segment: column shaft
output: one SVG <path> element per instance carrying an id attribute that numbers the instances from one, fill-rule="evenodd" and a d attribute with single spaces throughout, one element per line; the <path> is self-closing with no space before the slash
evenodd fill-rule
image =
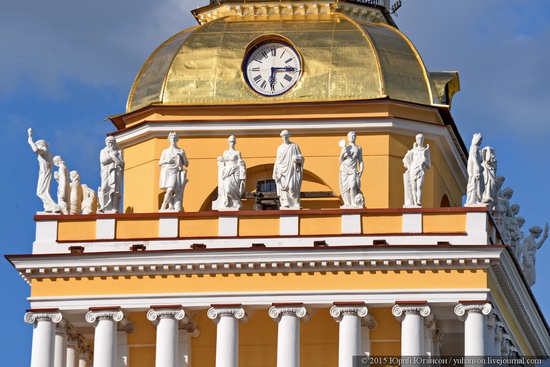
<path id="1" fill-rule="evenodd" d="M 221 308 L 213 307 L 208 310 L 207 314 L 209 318 L 214 320 L 217 324 L 216 349 L 216 367 L 238 367 L 238 358 L 239 336 L 238 320 L 246 316 L 245 311 L 240 307 L 232 307 L 222 307 Z"/>
<path id="2" fill-rule="evenodd" d="M 464 356 L 484 356 L 488 355 L 488 345 L 489 341 L 487 339 L 487 320 L 486 316 L 492 312 L 492 306 L 488 303 L 478 303 L 464 304 L 458 304 L 455 308 L 455 313 L 459 318 L 465 322 L 464 329 Z"/>
<path id="3" fill-rule="evenodd" d="M 104 318 L 106 319 L 100 319 L 95 329 L 94 342 L 94 361 L 93 366 L 96 367 L 115 366 L 116 356 L 116 335 L 117 329 L 115 320 Z"/>
<path id="4" fill-rule="evenodd" d="M 277 357 L 277 367 L 298 367 L 300 364 L 300 321 L 298 317 L 294 315 L 282 315 L 282 316 L 278 324 L 278 334 Z"/>
<path id="5" fill-rule="evenodd" d="M 36 312 L 30 311 L 25 316 L 25 322 L 34 325 L 31 358 L 31 367 L 54 367 L 55 347 L 55 324 L 60 322 L 63 319 L 61 313 L 57 312 Z"/>
<path id="6" fill-rule="evenodd" d="M 392 308 L 392 313 L 402 322 L 401 333 L 401 356 L 421 356 L 425 354 L 424 347 L 424 317 L 428 316 L 431 311 L 428 305 L 422 304 L 409 304 L 405 305 L 397 304 Z"/>
<path id="7" fill-rule="evenodd" d="M 66 367 L 67 358 L 66 353 L 67 355 L 67 329 L 65 325 L 58 324 L 56 328 L 55 337 L 55 347 L 54 367 Z M 67 323 L 64 321 L 62 322 L 65 324 Z"/>

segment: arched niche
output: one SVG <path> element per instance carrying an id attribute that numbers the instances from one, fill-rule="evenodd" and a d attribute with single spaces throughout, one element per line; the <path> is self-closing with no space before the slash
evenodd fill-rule
<path id="1" fill-rule="evenodd" d="M 338 190 L 329 186 L 327 183 L 314 173 L 305 169 L 304 172 L 302 187 L 301 191 L 302 195 L 301 204 L 303 209 L 338 209 L 343 203 L 338 195 Z M 274 164 L 266 164 L 247 168 L 247 173 L 245 189 L 245 194 L 242 200 L 243 204 L 242 210 L 252 210 L 255 203 L 255 199 L 251 194 L 256 192 L 256 186 L 259 181 L 272 180 L 272 177 Z M 218 186 L 212 188 L 209 195 L 208 195 L 201 206 L 200 211 L 208 211 L 212 210 L 212 202 L 217 198 Z"/>

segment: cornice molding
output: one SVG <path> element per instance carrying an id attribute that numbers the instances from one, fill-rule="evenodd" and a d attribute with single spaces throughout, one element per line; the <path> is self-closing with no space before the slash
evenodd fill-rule
<path id="1" fill-rule="evenodd" d="M 297 248 L 290 251 L 286 249 L 238 250 L 189 251 L 181 252 L 163 251 L 153 252 L 96 254 L 92 253 L 75 256 L 34 255 L 11 259 L 13 264 L 27 282 L 33 279 L 51 279 L 66 278 L 136 276 L 210 274 L 243 274 L 323 272 L 334 271 L 394 271 L 417 270 L 487 269 L 500 263 L 500 255 L 505 249 L 500 246 L 416 246 L 410 249 L 405 246 L 380 246 L 347 247 L 341 246 L 314 250 Z"/>

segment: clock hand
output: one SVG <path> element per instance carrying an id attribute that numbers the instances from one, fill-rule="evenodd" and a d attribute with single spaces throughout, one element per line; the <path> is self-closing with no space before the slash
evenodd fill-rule
<path id="1" fill-rule="evenodd" d="M 282 70 L 290 72 L 294 72 L 299 71 L 294 67 L 286 66 L 284 67 L 272 67 L 272 73 L 273 75 L 274 71 L 280 71 Z"/>
<path id="2" fill-rule="evenodd" d="M 276 83 L 275 72 L 275 68 L 273 67 L 271 67 L 271 74 L 268 80 L 269 84 L 270 84 L 271 90 L 275 90 L 274 89 Z"/>

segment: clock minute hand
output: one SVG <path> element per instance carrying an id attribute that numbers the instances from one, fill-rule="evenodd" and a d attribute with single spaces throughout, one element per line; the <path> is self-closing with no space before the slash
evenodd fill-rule
<path id="1" fill-rule="evenodd" d="M 289 71 L 293 71 L 293 72 L 297 71 L 296 68 L 290 66 L 287 66 L 283 67 L 272 67 L 272 75 L 274 71 L 282 71 L 280 70 Z"/>

